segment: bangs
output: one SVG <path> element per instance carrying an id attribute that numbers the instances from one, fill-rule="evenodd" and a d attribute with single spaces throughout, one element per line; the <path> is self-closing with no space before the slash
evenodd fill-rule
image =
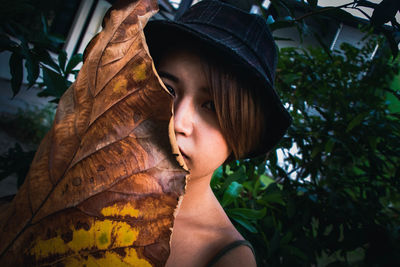
<path id="1" fill-rule="evenodd" d="M 213 60 L 204 61 L 207 79 L 211 97 L 213 98 L 217 116 L 222 133 L 233 152 L 233 156 L 237 159 L 250 157 L 259 153 L 259 148 L 263 146 L 264 141 L 262 137 L 265 136 L 265 115 L 262 108 L 261 98 L 263 99 L 261 88 L 254 79 L 242 73 L 238 73 L 238 68 L 231 62 L 229 63 L 214 56 L 208 58 Z"/>

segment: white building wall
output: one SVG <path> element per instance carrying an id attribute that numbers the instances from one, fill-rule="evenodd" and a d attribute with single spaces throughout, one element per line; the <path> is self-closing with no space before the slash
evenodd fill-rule
<path id="1" fill-rule="evenodd" d="M 364 42 L 362 40 L 364 36 L 364 33 L 363 33 L 356 28 L 345 25 L 341 25 L 343 26 L 338 29 L 339 30 L 338 34 L 338 38 L 332 43 L 331 50 L 339 50 L 342 43 L 349 43 L 355 46 L 356 47 L 360 48 L 362 47 Z"/>

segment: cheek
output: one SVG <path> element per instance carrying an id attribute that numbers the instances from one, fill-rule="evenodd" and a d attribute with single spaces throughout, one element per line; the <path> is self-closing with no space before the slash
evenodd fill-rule
<path id="1" fill-rule="evenodd" d="M 213 151 L 214 152 L 216 157 L 228 157 L 231 151 L 227 143 L 225 138 L 222 133 L 218 120 L 215 114 L 213 114 L 210 119 L 207 120 L 206 126 L 202 127 L 204 129 L 205 141 L 209 143 L 209 149 Z"/>
<path id="2" fill-rule="evenodd" d="M 199 124 L 199 136 L 201 140 L 202 146 L 201 144 L 202 149 L 205 149 L 208 155 L 207 158 L 223 163 L 230 154 L 230 150 L 226 141 L 226 140 L 222 134 L 220 127 L 217 120 L 215 115 L 210 118 L 204 123 Z M 218 164 L 217 168 L 220 165 Z"/>
<path id="3" fill-rule="evenodd" d="M 224 162 L 229 155 L 229 149 L 227 143 L 225 139 L 220 132 L 213 134 L 212 136 L 211 134 L 207 140 L 209 143 L 209 155 L 214 158 L 219 160 L 220 161 Z"/>
<path id="4" fill-rule="evenodd" d="M 198 176 L 207 175 L 211 173 L 217 168 L 227 159 L 230 154 L 230 150 L 227 144 L 225 139 L 222 134 L 219 130 L 212 127 L 203 127 L 199 129 L 197 142 L 196 146 L 198 151 L 197 152 L 192 171 L 194 176 L 196 171 Z"/>

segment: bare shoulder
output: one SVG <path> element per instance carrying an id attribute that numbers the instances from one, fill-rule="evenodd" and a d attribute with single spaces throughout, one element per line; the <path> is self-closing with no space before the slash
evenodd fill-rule
<path id="1" fill-rule="evenodd" d="M 171 243 L 171 253 L 166 264 L 168 267 L 183 266 L 199 267 L 205 266 L 212 261 L 215 263 L 211 266 L 256 266 L 255 259 L 251 249 L 247 245 L 242 245 L 229 249 L 220 257 L 217 255 L 238 240 L 244 240 L 243 236 L 237 231 L 220 205 L 217 201 L 207 205 L 202 205 L 201 209 L 205 208 L 205 212 L 199 211 L 199 215 L 186 217 L 179 213 L 175 220 Z"/>
<path id="2" fill-rule="evenodd" d="M 218 217 L 222 227 L 219 230 L 218 243 L 219 245 L 217 250 L 214 250 L 213 258 L 217 258 L 212 267 L 219 267 L 227 266 L 232 267 L 239 266 L 237 267 L 247 266 L 251 267 L 256 265 L 256 261 L 252 249 L 248 245 L 244 244 L 246 242 L 241 234 L 237 230 L 233 225 L 226 214 L 221 207 Z"/>

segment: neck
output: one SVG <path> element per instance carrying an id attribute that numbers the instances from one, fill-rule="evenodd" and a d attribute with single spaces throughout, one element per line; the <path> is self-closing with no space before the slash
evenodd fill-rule
<path id="1" fill-rule="evenodd" d="M 204 208 L 207 207 L 210 202 L 215 198 L 209 184 L 212 176 L 212 174 L 204 177 L 191 179 L 189 176 L 186 187 L 186 192 L 184 196 L 179 210 L 178 217 L 183 218 L 181 219 L 188 218 L 193 218 L 201 216 L 204 214 Z"/>

